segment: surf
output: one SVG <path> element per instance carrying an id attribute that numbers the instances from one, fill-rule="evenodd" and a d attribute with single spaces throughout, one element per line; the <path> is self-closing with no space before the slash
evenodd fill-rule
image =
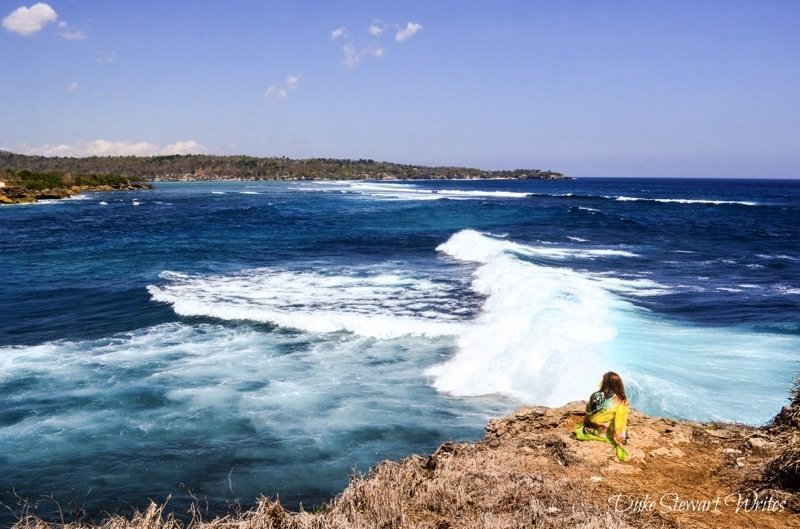
<path id="1" fill-rule="evenodd" d="M 267 268 L 246 270 L 230 275 L 193 275 L 167 271 L 160 273 L 163 285 L 148 285 L 148 291 L 154 301 L 170 304 L 175 312 L 182 316 L 205 316 L 231 321 L 249 321 L 274 324 L 280 327 L 318 333 L 349 332 L 363 336 L 386 339 L 409 335 L 436 337 L 458 335 L 461 331 L 464 319 L 473 309 L 457 296 L 457 285 L 444 279 L 419 277 L 407 271 L 383 271 L 378 268 L 361 267 L 304 271 Z"/>
<path id="2" fill-rule="evenodd" d="M 585 398 L 606 370 L 618 371 L 627 382 L 632 404 L 649 413 L 700 420 L 729 420 L 759 424 L 773 416 L 785 400 L 800 341 L 796 336 L 776 335 L 732 327 L 707 328 L 657 314 L 634 303 L 635 298 L 670 294 L 670 288 L 645 279 L 629 280 L 606 274 L 593 274 L 537 262 L 533 247 L 470 230 L 458 232 L 436 250 L 455 260 L 475 263 L 471 287 L 486 298 L 480 314 L 458 338 L 453 357 L 425 371 L 439 391 L 463 397 L 497 393 L 511 396 L 524 403 L 556 406 Z"/>

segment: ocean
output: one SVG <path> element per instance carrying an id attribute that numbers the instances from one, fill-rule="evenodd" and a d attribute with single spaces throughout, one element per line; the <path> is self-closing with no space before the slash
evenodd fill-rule
<path id="1" fill-rule="evenodd" d="M 169 509 L 183 514 L 193 500 L 206 515 L 221 514 L 238 505 L 249 506 L 259 494 L 278 496 L 285 505 L 310 509 L 344 489 L 352 473 L 364 473 L 379 461 L 430 452 L 443 442 L 479 439 L 486 422 L 524 405 L 560 405 L 589 396 L 607 369 L 621 373 L 634 408 L 667 417 L 763 424 L 786 404 L 800 355 L 800 180 L 583 179 L 554 181 L 270 182 L 159 183 L 150 191 L 89 193 L 67 200 L 0 208 L 0 502 L 20 513 L 25 499 L 31 511 L 46 516 L 85 514 L 94 519 L 169 499 Z M 0 524 L 12 520 L 8 509 L 0 509 Z"/>

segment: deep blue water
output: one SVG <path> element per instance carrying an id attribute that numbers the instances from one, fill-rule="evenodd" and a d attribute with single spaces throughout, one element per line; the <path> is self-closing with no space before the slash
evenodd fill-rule
<path id="1" fill-rule="evenodd" d="M 764 423 L 784 404 L 800 357 L 800 181 L 732 180 L 583 179 L 564 181 L 481 181 L 349 183 L 161 183 L 151 191 L 87 194 L 78 199 L 0 208 L 0 399 L 0 497 L 14 505 L 12 492 L 36 502 L 41 515 L 54 512 L 50 494 L 64 506 L 81 505 L 92 517 L 172 496 L 170 505 L 181 513 L 193 494 L 212 513 L 222 513 L 232 501 L 250 504 L 258 494 L 280 495 L 285 504 L 313 506 L 343 489 L 352 470 L 364 471 L 378 461 L 432 450 L 443 441 L 479 438 L 486 421 L 524 404 L 558 405 L 588 396 L 605 370 L 614 369 L 625 379 L 633 405 L 647 412 L 684 418 Z"/>

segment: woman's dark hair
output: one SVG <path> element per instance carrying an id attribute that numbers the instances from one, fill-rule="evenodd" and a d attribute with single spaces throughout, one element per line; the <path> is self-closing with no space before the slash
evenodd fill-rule
<path id="1" fill-rule="evenodd" d="M 628 400 L 627 399 L 622 378 L 617 373 L 609 371 L 603 375 L 600 389 L 604 394 L 606 398 L 611 398 L 614 394 L 622 401 Z"/>

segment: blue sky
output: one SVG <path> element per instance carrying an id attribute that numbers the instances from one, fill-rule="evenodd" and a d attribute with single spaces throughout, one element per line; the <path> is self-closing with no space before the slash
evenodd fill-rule
<path id="1" fill-rule="evenodd" d="M 96 0 L 32 2 L 0 0 L 0 148 L 17 152 L 72 155 L 185 152 L 266 156 L 361 158 L 432 165 L 463 165 L 492 169 L 535 168 L 559 170 L 574 176 L 800 177 L 800 2 L 680 2 L 424 1 L 372 2 L 219 0 L 121 2 Z"/>

